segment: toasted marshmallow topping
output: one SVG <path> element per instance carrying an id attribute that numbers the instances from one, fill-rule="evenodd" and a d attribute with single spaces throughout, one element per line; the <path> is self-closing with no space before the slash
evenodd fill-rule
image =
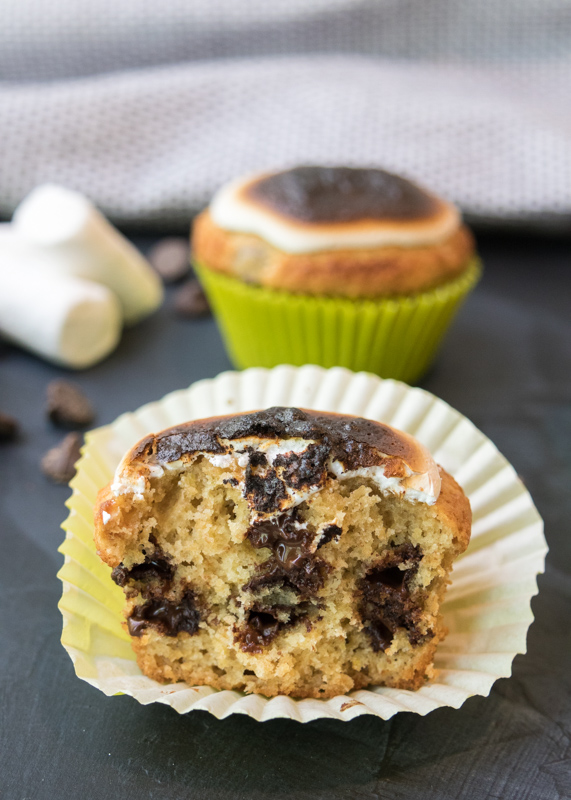
<path id="1" fill-rule="evenodd" d="M 399 176 L 381 170 L 340 168 L 305 167 L 268 175 L 255 175 L 235 180 L 224 186 L 214 196 L 209 210 L 215 224 L 226 230 L 257 235 L 282 251 L 296 253 L 392 246 L 413 247 L 435 244 L 448 238 L 460 224 L 459 212 L 453 205 L 438 198 Z"/>
<path id="2" fill-rule="evenodd" d="M 433 505 L 440 494 L 440 474 L 437 466 L 426 448 L 410 436 L 380 423 L 353 417 L 292 409 L 275 408 L 264 412 L 195 421 L 144 439 L 127 454 L 119 466 L 111 490 L 116 496 L 129 493 L 141 501 L 153 478 L 161 477 L 165 471 L 181 472 L 201 456 L 218 468 L 228 471 L 250 506 L 253 518 L 261 519 L 271 517 L 300 504 L 333 480 L 368 479 L 384 495 L 398 495 L 409 502 Z"/>

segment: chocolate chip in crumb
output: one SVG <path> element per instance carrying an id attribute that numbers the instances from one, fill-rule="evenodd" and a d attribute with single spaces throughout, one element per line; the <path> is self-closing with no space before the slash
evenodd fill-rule
<path id="1" fill-rule="evenodd" d="M 165 283 L 172 283 L 182 279 L 188 274 L 190 267 L 190 245 L 188 239 L 181 237 L 168 237 L 161 240 L 153 246 L 148 255 L 148 259 L 152 266 Z"/>
<path id="2" fill-rule="evenodd" d="M 55 483 L 67 484 L 74 476 L 76 472 L 75 465 L 80 457 L 80 450 L 82 442 L 82 438 L 80 434 L 73 432 L 67 435 L 58 445 L 47 452 L 42 459 L 41 466 L 43 473 Z"/>
<path id="3" fill-rule="evenodd" d="M 342 533 L 342 529 L 337 525 L 333 524 L 329 524 L 324 527 L 321 532 L 317 545 L 317 549 L 334 540 L 338 541 Z"/>
<path id="4" fill-rule="evenodd" d="M 4 413 L 0 412 L 0 441 L 12 441 L 18 436 L 19 430 L 19 425 L 16 419 Z"/>
<path id="5" fill-rule="evenodd" d="M 209 315 L 211 313 L 208 301 L 199 283 L 196 279 L 191 279 L 182 285 L 176 294 L 174 302 L 174 308 L 178 315 L 189 318 L 195 318 Z"/>
<path id="6" fill-rule="evenodd" d="M 58 427 L 72 429 L 85 427 L 93 422 L 95 414 L 92 404 L 77 385 L 69 381 L 63 380 L 54 380 L 47 385 L 47 414 L 52 423 Z"/>
<path id="7" fill-rule="evenodd" d="M 418 625 L 421 609 L 422 598 L 416 596 L 410 589 L 411 581 L 416 574 L 422 553 L 419 547 L 410 543 L 405 543 L 394 547 L 386 552 L 381 560 L 368 571 L 358 584 L 358 589 L 361 596 L 359 610 L 374 651 L 383 651 L 391 645 L 395 632 L 400 628 L 405 630 L 412 645 L 420 643 L 433 634 L 423 634 Z M 406 569 L 400 569 L 398 565 L 403 565 Z"/>
<path id="8" fill-rule="evenodd" d="M 141 636 L 147 627 L 155 627 L 162 635 L 174 637 L 183 632 L 193 635 L 199 631 L 200 613 L 196 606 L 196 599 L 193 592 L 188 589 L 179 602 L 173 601 L 160 597 L 149 600 L 145 604 L 135 606 L 127 621 L 129 632 L 131 636 L 137 637 Z"/>

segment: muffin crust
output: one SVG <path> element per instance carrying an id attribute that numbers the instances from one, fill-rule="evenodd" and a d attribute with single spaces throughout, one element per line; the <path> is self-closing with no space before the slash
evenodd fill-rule
<path id="1" fill-rule="evenodd" d="M 314 253 L 292 254 L 281 251 L 255 235 L 226 231 L 214 224 L 207 209 L 196 218 L 193 231 L 193 257 L 204 267 L 268 288 L 313 295 L 341 296 L 355 298 L 368 298 L 398 296 L 429 290 L 456 278 L 465 272 L 474 254 L 474 242 L 470 231 L 464 226 L 459 227 L 449 238 L 439 244 L 410 248 L 392 246 L 373 249 L 335 250 Z"/>

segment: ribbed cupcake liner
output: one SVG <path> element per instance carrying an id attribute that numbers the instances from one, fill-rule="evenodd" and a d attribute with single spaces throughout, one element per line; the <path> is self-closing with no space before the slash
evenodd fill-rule
<path id="1" fill-rule="evenodd" d="M 77 675 L 108 695 L 127 693 L 143 704 L 158 702 L 172 706 L 181 714 L 194 709 L 206 710 L 220 718 L 239 712 L 260 720 L 285 717 L 300 721 L 328 718 L 347 720 L 366 713 L 387 719 L 400 710 L 423 714 L 442 706 L 459 707 L 471 695 L 487 695 L 496 678 L 509 676 L 514 655 L 525 652 L 528 628 L 533 618 L 530 602 L 537 590 L 536 575 L 543 570 L 546 549 L 542 521 L 515 471 L 487 438 L 466 418 L 426 391 L 364 373 L 357 374 L 338 368 L 280 366 L 272 370 L 253 369 L 240 373 L 228 372 L 171 394 L 88 434 L 68 503 L 70 513 L 63 525 L 67 535 L 60 549 L 66 560 L 59 574 L 64 586 L 60 606 L 63 617 L 62 643 L 72 658 Z M 296 406 L 358 415 L 389 423 L 417 437 L 465 489 L 475 514 L 470 548 L 457 560 L 443 608 L 444 621 L 450 632 L 436 652 L 437 677 L 416 692 L 375 687 L 326 700 L 263 697 L 179 683 L 164 686 L 144 676 L 137 667 L 128 635 L 122 627 L 123 592 L 111 581 L 110 570 L 96 555 L 93 539 L 93 508 L 98 490 L 109 482 L 124 452 L 144 435 L 192 419 L 269 407 L 275 405 Z"/>
<path id="2" fill-rule="evenodd" d="M 341 366 L 357 371 L 369 371 L 381 376 L 415 383 L 431 365 L 446 331 L 465 298 L 479 280 L 481 269 L 478 260 L 473 260 L 467 270 L 458 278 L 432 290 L 409 296 L 371 300 L 301 295 L 255 286 L 195 264 L 195 268 L 216 315 L 229 356 L 238 369 L 258 366 L 271 368 L 283 362 L 300 366 L 307 363 L 328 367 Z"/>

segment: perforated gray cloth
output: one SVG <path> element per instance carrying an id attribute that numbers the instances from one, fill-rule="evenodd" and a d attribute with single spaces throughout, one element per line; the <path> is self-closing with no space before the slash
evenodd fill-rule
<path id="1" fill-rule="evenodd" d="M 377 165 L 408 174 L 456 201 L 473 218 L 494 223 L 571 227 L 571 5 L 565 0 L 311 0 L 145 0 L 57 0 L 4 0 L 0 10 L 0 213 L 6 215 L 37 182 L 54 181 L 84 192 L 117 221 L 183 225 L 222 182 L 240 173 L 303 163 Z"/>

